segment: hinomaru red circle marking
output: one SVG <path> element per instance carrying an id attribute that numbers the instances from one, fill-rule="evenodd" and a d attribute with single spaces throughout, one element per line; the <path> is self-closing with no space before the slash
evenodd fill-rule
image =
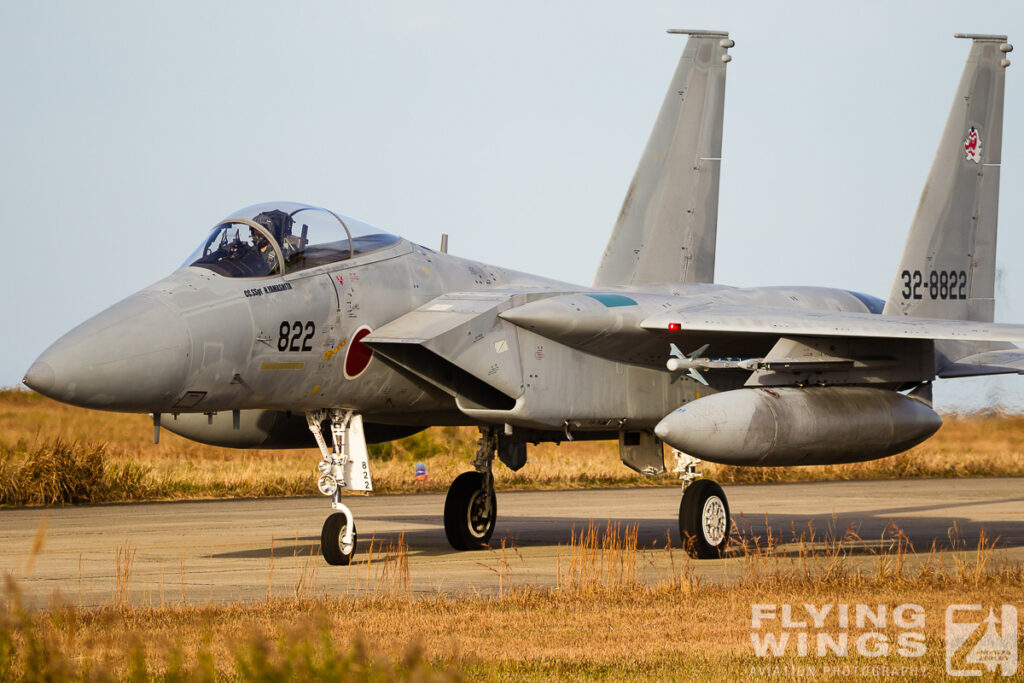
<path id="1" fill-rule="evenodd" d="M 362 339 L 371 333 L 371 329 L 367 327 L 361 327 L 353 334 L 346 354 L 344 366 L 344 373 L 346 378 L 351 379 L 355 378 L 363 372 L 369 364 L 373 353 L 372 349 L 362 343 Z"/>

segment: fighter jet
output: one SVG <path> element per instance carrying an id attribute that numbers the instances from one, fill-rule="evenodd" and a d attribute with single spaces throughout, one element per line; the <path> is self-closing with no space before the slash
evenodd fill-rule
<path id="1" fill-rule="evenodd" d="M 58 340 L 28 370 L 23 383 L 56 400 L 88 408 L 152 414 L 157 440 L 162 426 L 197 442 L 240 448 L 320 448 L 317 486 L 334 508 L 322 527 L 321 550 L 327 563 L 345 566 L 357 550 L 356 520 L 343 494 L 373 490 L 367 443 L 396 439 L 434 425 L 476 425 L 481 437 L 470 469 L 452 482 L 445 501 L 444 526 L 448 542 L 459 551 L 487 546 L 499 514 L 492 472 L 495 457 L 514 471 L 525 466 L 527 443 L 616 439 L 623 464 L 648 476 L 666 471 L 663 443 L 670 445 L 683 487 L 678 530 L 691 556 L 718 558 L 727 546 L 732 525 L 726 494 L 717 483 L 699 476 L 699 461 L 758 467 L 847 463 L 891 456 L 923 442 L 942 422 L 930 403 L 934 380 L 1024 371 L 1024 326 L 993 323 L 997 212 L 1005 72 L 1011 47 L 1004 36 L 957 34 L 971 41 L 967 62 L 887 301 L 844 289 L 805 287 L 734 288 L 713 282 L 726 72 L 734 43 L 724 31 L 670 30 L 689 36 L 592 285 L 582 287 L 469 260 L 413 243 L 340 213 L 302 204 L 277 202 L 246 207 L 216 223 L 178 270 L 93 317 Z"/>

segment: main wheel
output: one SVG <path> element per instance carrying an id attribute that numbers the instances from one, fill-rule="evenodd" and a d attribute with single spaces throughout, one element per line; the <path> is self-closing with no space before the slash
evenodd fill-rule
<path id="1" fill-rule="evenodd" d="M 338 566 L 349 565 L 355 553 L 357 537 L 355 524 L 352 520 L 352 538 L 350 543 L 346 544 L 343 539 L 349 523 L 348 516 L 340 512 L 335 512 L 326 519 L 322 528 L 321 541 L 321 553 L 328 564 Z"/>
<path id="2" fill-rule="evenodd" d="M 450 486 L 445 502 L 444 519 L 445 532 L 450 545 L 457 550 L 468 550 L 486 548 L 496 525 L 497 510 L 496 497 L 493 492 L 493 485 L 489 497 L 486 492 L 484 475 L 474 470 L 459 475 Z"/>
<path id="3" fill-rule="evenodd" d="M 728 543 L 731 523 L 726 494 L 715 481 L 700 479 L 686 488 L 680 504 L 679 517 L 679 528 L 684 548 L 691 557 L 707 559 L 720 557 Z"/>

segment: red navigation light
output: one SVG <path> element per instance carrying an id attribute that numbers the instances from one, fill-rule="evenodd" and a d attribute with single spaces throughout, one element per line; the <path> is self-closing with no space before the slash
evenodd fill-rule
<path id="1" fill-rule="evenodd" d="M 676 332 L 681 330 L 681 324 L 676 322 L 670 322 L 667 327 L 670 332 Z"/>

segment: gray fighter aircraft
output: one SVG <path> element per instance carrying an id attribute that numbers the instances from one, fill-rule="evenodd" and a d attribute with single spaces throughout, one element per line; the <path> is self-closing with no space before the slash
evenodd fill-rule
<path id="1" fill-rule="evenodd" d="M 495 456 L 515 471 L 526 463 L 526 443 L 617 439 L 623 464 L 647 475 L 664 473 L 663 441 L 672 447 L 684 490 L 679 512 L 679 528 L 689 553 L 702 558 L 720 555 L 732 528 L 726 495 L 715 482 L 698 478 L 697 459 L 746 466 L 816 465 L 877 459 L 903 451 L 933 435 L 942 422 L 931 406 L 931 383 L 937 379 L 1024 371 L 1024 325 L 993 324 L 997 208 L 1007 37 L 957 34 L 972 41 L 968 59 L 887 301 L 848 290 L 807 287 L 733 288 L 713 283 L 725 81 L 732 43 L 725 32 L 673 30 L 690 35 L 591 288 L 573 285 L 475 262 L 424 247 L 332 211 L 290 202 L 247 207 L 218 222 L 178 270 L 76 327 L 45 351 L 23 378 L 27 386 L 59 401 L 96 409 L 152 413 L 157 439 L 161 427 L 203 443 L 242 448 L 320 447 L 318 487 L 335 509 L 323 525 L 321 550 L 328 564 L 348 565 L 356 549 L 356 523 L 342 493 L 373 490 L 366 443 L 395 439 L 433 425 L 477 425 L 482 436 L 471 469 L 454 480 L 447 495 L 443 519 L 447 538 L 456 550 L 485 547 L 498 517 L 491 465 Z"/>

